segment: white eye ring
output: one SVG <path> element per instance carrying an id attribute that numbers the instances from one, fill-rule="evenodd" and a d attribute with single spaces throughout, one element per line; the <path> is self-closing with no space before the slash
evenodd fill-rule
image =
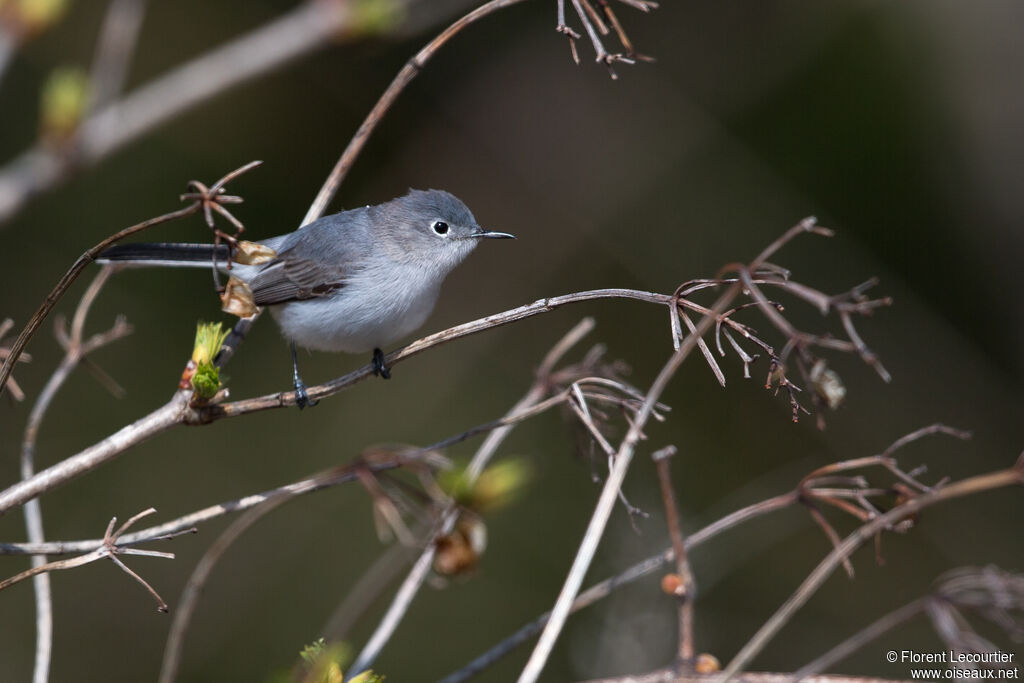
<path id="1" fill-rule="evenodd" d="M 450 231 L 450 227 L 447 222 L 440 221 L 436 221 L 432 224 L 432 228 L 435 233 L 442 236 L 446 235 Z"/>

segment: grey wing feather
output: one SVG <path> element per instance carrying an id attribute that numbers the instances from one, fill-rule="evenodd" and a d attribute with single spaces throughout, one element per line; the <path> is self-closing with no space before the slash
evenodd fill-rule
<path id="1" fill-rule="evenodd" d="M 248 280 L 256 305 L 270 305 L 325 296 L 344 286 L 345 282 L 360 265 L 368 245 L 367 232 L 366 209 L 357 209 L 325 217 L 281 238 L 274 238 L 263 243 L 278 251 L 278 256 L 262 268 Z"/>
<path id="2" fill-rule="evenodd" d="M 330 266 L 307 259 L 296 259 L 285 255 L 265 265 L 248 283 L 253 293 L 255 304 L 260 306 L 283 303 L 290 301 L 322 297 L 344 286 L 345 274 L 341 268 Z"/>

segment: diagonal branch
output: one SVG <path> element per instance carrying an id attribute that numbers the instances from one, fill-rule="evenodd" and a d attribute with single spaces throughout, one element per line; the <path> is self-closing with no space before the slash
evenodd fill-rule
<path id="1" fill-rule="evenodd" d="M 356 658 L 350 670 L 357 675 L 370 667 L 395 631 L 427 577 L 433 562 L 437 546 L 432 540 L 452 532 L 458 519 L 457 507 L 452 502 L 443 514 L 436 532 L 428 537 L 430 541 L 419 557 L 395 596 L 385 615 L 378 626 Z M 509 411 L 510 415 L 529 410 L 543 401 L 548 392 L 551 371 L 565 353 L 594 327 L 594 319 L 586 318 L 575 326 L 554 345 L 540 365 L 535 381 L 528 391 Z M 497 450 L 511 431 L 513 425 L 505 425 L 491 432 L 472 458 L 465 472 L 466 481 L 470 486 L 475 482 Z"/>
<path id="2" fill-rule="evenodd" d="M 837 567 L 854 551 L 881 531 L 932 505 L 965 496 L 1007 486 L 1024 484 L 1024 454 L 1014 466 L 1007 469 L 972 477 L 923 494 L 909 500 L 867 523 L 848 536 L 817 566 L 788 600 L 765 623 L 732 660 L 718 679 L 724 682 L 739 673 L 767 644 L 792 617 L 812 596 Z"/>

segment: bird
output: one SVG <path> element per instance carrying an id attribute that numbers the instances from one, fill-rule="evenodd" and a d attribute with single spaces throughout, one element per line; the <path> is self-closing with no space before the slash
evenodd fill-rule
<path id="1" fill-rule="evenodd" d="M 245 315 L 267 306 L 291 347 L 296 402 L 300 409 L 318 403 L 310 399 L 298 369 L 296 346 L 312 350 L 355 353 L 372 351 L 374 372 L 387 380 L 391 375 L 380 348 L 418 329 L 434 309 L 443 279 L 473 251 L 482 239 L 515 239 L 513 234 L 482 229 L 467 206 L 447 190 L 410 190 L 407 194 L 383 203 L 347 210 L 321 218 L 293 232 L 253 243 L 244 243 L 256 257 L 243 258 L 227 244 L 142 243 L 115 245 L 98 255 L 97 263 L 139 266 L 212 267 L 231 275 L 224 299 L 240 301 Z"/>

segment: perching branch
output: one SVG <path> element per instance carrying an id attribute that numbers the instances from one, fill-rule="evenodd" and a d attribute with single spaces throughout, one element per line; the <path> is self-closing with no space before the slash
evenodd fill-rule
<path id="1" fill-rule="evenodd" d="M 462 30 L 482 18 L 500 9 L 519 3 L 524 0 L 491 0 L 456 21 L 432 40 L 405 64 L 379 99 L 358 129 L 325 181 L 299 226 L 309 224 L 322 216 L 371 134 L 405 88 L 424 67 L 429 60 L 454 36 Z"/>
<path id="2" fill-rule="evenodd" d="M 253 412 L 295 405 L 294 392 L 281 392 L 246 400 L 201 406 L 190 406 L 191 393 L 187 390 L 178 390 L 166 405 L 82 452 L 0 493 L 0 513 L 88 471 L 113 458 L 134 444 L 178 424 L 198 425 Z M 728 325 L 747 340 L 757 339 L 747 326 L 725 316 L 725 310 L 710 309 L 678 297 L 627 289 L 604 289 L 576 293 L 537 301 L 531 304 L 469 322 L 417 340 L 386 356 L 386 362 L 391 366 L 426 350 L 453 340 L 554 310 L 568 304 L 603 298 L 626 298 L 668 305 L 681 305 L 704 316 L 699 329 L 706 332 L 713 325 Z M 308 387 L 310 398 L 318 399 L 335 394 L 356 383 L 372 376 L 372 365 L 368 365 L 324 384 Z M 810 221 L 802 221 L 765 250 L 764 254 L 772 254 L 788 240 L 804 232 L 823 232 Z M 727 286 L 731 297 L 735 297 L 740 285 L 735 280 Z M 756 272 L 763 261 L 756 260 L 752 272 Z M 759 339 L 761 345 L 770 351 L 772 347 Z M 688 339 L 700 338 L 691 334 Z"/>

